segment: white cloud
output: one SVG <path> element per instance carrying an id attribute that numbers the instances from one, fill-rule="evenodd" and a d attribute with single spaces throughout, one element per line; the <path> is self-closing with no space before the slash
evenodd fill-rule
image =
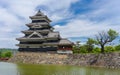
<path id="1" fill-rule="evenodd" d="M 45 4 L 41 4 L 46 7 L 47 10 L 45 11 L 48 15 L 50 18 L 51 19 L 55 22 L 60 21 L 58 20 L 62 20 L 68 18 L 72 16 L 72 12 L 69 11 L 69 9 L 72 3 L 74 3 L 78 1 L 81 1 L 79 0 L 58 0 L 60 1 L 55 0 L 51 0 L 49 1 Z M 44 8 L 44 10 L 45 10 L 45 9 Z"/>
<path id="2" fill-rule="evenodd" d="M 77 19 L 73 19 L 75 20 L 71 20 L 70 22 L 63 26 L 57 25 L 54 26 L 56 30 L 56 31 L 60 31 L 63 37 L 88 37 L 93 36 L 99 32 L 102 31 L 106 30 L 105 31 L 109 29 L 113 29 L 117 31 L 119 30 L 120 26 L 118 25 L 119 26 L 111 25 L 110 27 L 109 23 L 103 23 L 99 22 L 101 23 L 94 22 L 87 20 Z"/>
<path id="3" fill-rule="evenodd" d="M 63 26 L 57 25 L 55 26 L 56 30 L 60 31 L 63 37 L 86 37 L 93 36 L 99 32 L 104 30 L 113 29 L 119 32 L 120 34 L 120 29 L 119 31 L 120 25 L 120 16 L 119 18 L 120 14 L 120 10 L 119 8 L 120 0 L 110 0 L 108 1 L 104 0 L 98 1 L 100 0 L 94 0 L 94 2 L 88 6 L 91 8 L 92 8 L 92 10 L 87 12 L 87 13 L 80 15 L 82 14 L 77 15 L 74 19 L 70 21 L 66 24 Z"/>
<path id="4" fill-rule="evenodd" d="M 93 11 L 88 13 L 89 14 L 86 14 L 88 18 L 91 18 L 96 20 L 97 19 L 102 19 L 99 21 L 103 20 L 102 21 L 108 22 L 108 21 L 112 23 L 110 24 L 117 24 L 115 23 L 120 24 L 120 20 L 119 22 L 120 16 L 119 18 L 120 14 L 120 9 L 119 8 L 120 0 L 99 0 L 101 1 L 97 0 L 99 2 L 95 3 L 94 3 L 91 5 L 94 10 Z"/>

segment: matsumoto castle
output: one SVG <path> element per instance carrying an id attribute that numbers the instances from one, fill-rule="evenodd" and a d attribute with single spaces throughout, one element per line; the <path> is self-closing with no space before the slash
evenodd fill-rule
<path id="1" fill-rule="evenodd" d="M 20 40 L 20 43 L 16 45 L 20 47 L 19 48 L 18 50 L 21 52 L 49 52 L 64 53 L 72 53 L 72 49 L 73 43 L 67 39 L 66 38 L 62 38 L 59 33 L 58 31 L 54 31 L 54 29 L 50 24 L 51 20 L 39 10 L 34 16 L 30 16 L 30 19 L 33 21 L 30 23 L 25 25 L 30 28 L 27 30 L 22 31 L 22 33 L 26 34 L 25 35 L 24 37 L 18 38 L 17 39 L 19 42 Z"/>

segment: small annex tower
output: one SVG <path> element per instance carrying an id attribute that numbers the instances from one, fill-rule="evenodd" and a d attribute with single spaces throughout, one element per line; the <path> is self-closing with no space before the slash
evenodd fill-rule
<path id="1" fill-rule="evenodd" d="M 28 51 L 31 52 L 50 52 L 65 53 L 72 53 L 72 49 L 73 43 L 67 39 L 63 38 L 61 38 L 59 32 L 54 31 L 54 29 L 50 24 L 51 20 L 39 10 L 34 16 L 30 16 L 30 18 L 32 21 L 33 22 L 25 25 L 29 27 L 29 29 L 28 30 L 22 31 L 25 35 L 24 37 L 18 38 L 17 39 L 19 42 L 20 40 L 20 43 L 16 45 L 20 47 L 19 48 L 18 50 L 21 52 L 25 51 L 28 52 Z"/>

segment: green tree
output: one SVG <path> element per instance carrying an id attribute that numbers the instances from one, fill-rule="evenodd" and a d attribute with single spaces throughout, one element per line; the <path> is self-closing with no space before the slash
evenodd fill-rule
<path id="1" fill-rule="evenodd" d="M 2 56 L 2 52 L 0 50 L 0 59 Z"/>
<path id="2" fill-rule="evenodd" d="M 73 53 L 80 53 L 80 48 L 79 48 L 75 46 L 73 46 Z"/>
<path id="3" fill-rule="evenodd" d="M 80 41 L 77 41 L 75 45 L 73 47 L 73 53 L 80 53 Z"/>
<path id="4" fill-rule="evenodd" d="M 95 40 L 91 38 L 88 38 L 88 41 L 86 43 L 86 49 L 89 51 L 87 52 L 92 52 L 93 48 L 94 48 Z"/>
<path id="5" fill-rule="evenodd" d="M 5 52 L 4 56 L 7 57 L 11 57 L 12 55 L 13 54 L 9 51 Z"/>
<path id="6" fill-rule="evenodd" d="M 101 47 L 101 53 L 104 53 L 104 46 L 108 43 L 113 41 L 118 35 L 119 34 L 115 31 L 111 29 L 108 30 L 110 31 L 104 32 L 104 31 L 97 34 L 99 35 L 96 35 L 96 41 L 97 45 L 100 45 Z"/>
<path id="7" fill-rule="evenodd" d="M 80 53 L 88 53 L 87 48 L 87 46 L 85 45 L 81 45 L 80 48 Z"/>

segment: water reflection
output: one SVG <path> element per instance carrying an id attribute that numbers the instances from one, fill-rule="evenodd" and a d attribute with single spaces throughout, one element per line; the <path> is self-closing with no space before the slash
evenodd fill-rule
<path id="1" fill-rule="evenodd" d="M 20 73 L 23 73 L 20 75 L 119 75 L 120 74 L 120 70 L 109 69 L 101 68 L 92 68 L 84 67 L 70 66 L 56 65 L 33 65 L 25 64 L 27 65 L 23 64 L 19 64 L 19 69 Z"/>
<path id="2" fill-rule="evenodd" d="M 0 75 L 17 75 L 18 72 L 17 69 L 16 65 L 11 63 L 0 62 Z"/>
<path id="3" fill-rule="evenodd" d="M 17 64 L 8 63 L 0 62 L 0 75 L 118 75 L 120 74 L 120 70 L 116 69 L 117 70 L 112 69 L 98 68 L 92 68 L 84 67 L 72 66 L 56 65 L 41 65 L 25 64 L 19 64 L 15 65 Z"/>

